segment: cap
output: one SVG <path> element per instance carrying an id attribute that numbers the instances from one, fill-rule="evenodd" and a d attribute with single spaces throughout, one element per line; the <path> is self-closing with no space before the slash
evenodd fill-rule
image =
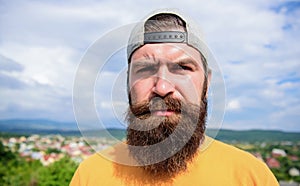
<path id="1" fill-rule="evenodd" d="M 204 66 L 208 67 L 207 60 L 209 57 L 210 53 L 208 48 L 204 41 L 204 37 L 199 26 L 191 19 L 179 12 L 179 10 L 173 9 L 160 9 L 162 10 L 157 10 L 151 13 L 142 21 L 136 24 L 131 33 L 129 39 L 127 47 L 127 57 L 129 62 L 133 52 L 142 46 L 146 44 L 153 43 L 185 43 L 193 47 L 199 51 L 205 58 Z M 146 21 L 150 18 L 154 16 L 163 13 L 170 14 L 174 14 L 180 17 L 185 23 L 185 27 L 186 31 L 171 31 L 149 32 L 145 33 L 145 29 L 144 26 Z"/>

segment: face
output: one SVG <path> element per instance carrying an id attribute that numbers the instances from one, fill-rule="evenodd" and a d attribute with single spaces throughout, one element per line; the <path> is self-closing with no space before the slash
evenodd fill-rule
<path id="1" fill-rule="evenodd" d="M 156 178 L 159 176 L 173 176 L 186 169 L 187 163 L 192 160 L 196 153 L 201 142 L 204 138 L 207 105 L 205 92 L 203 88 L 208 86 L 209 76 L 204 87 L 205 76 L 200 53 L 195 49 L 185 44 L 168 44 L 164 43 L 162 44 L 147 44 L 135 51 L 132 56 L 130 64 L 129 81 L 131 104 L 127 114 L 127 118 L 129 125 L 127 131 L 127 141 L 131 155 L 137 160 L 145 171 Z M 172 156 L 166 157 L 165 148 L 179 149 Z M 149 149 L 141 148 L 135 148 L 135 146 L 150 146 L 161 142 L 165 142 Z M 185 139 L 189 139 L 182 147 L 177 146 Z M 153 160 L 159 160 L 158 163 L 153 163 Z M 161 157 L 167 158 L 164 161 Z"/>
<path id="2" fill-rule="evenodd" d="M 139 103 L 145 101 L 149 101 L 155 97 L 163 97 L 167 96 L 191 103 L 195 104 L 199 104 L 202 97 L 203 85 L 205 79 L 205 75 L 200 53 L 195 49 L 183 43 L 164 43 L 160 44 L 146 44 L 133 53 L 130 64 L 129 79 L 129 83 L 131 102 L 133 104 Z M 173 114 L 167 111 L 157 111 L 151 114 L 167 116 Z M 207 77 L 208 83 L 210 77 Z"/>

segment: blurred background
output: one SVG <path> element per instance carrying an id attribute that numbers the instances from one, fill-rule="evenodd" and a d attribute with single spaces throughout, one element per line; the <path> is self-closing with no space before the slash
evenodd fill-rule
<path id="1" fill-rule="evenodd" d="M 194 0 L 178 1 L 140 1 L 126 0 L 118 2 L 112 1 L 62 1 L 54 0 L 48 1 L 30 0 L 0 1 L 0 126 L 2 147 L 0 144 L 0 185 L 40 185 L 47 180 L 53 185 L 63 185 L 69 181 L 78 163 L 95 151 L 104 148 L 111 143 L 108 136 L 102 135 L 102 139 L 87 140 L 79 133 L 73 111 L 72 98 L 73 83 L 77 68 L 86 50 L 99 38 L 112 30 L 124 25 L 139 21 L 150 12 L 159 8 L 177 8 L 195 20 L 202 28 L 207 43 L 216 58 L 224 78 L 226 90 L 226 104 L 224 120 L 217 138 L 249 151 L 267 163 L 279 180 L 287 182 L 300 182 L 299 148 L 300 144 L 300 103 L 300 33 L 300 0 L 258 0 L 198 1 Z M 115 80 L 126 63 L 122 50 L 110 58 L 114 62 L 102 70 L 95 92 L 95 106 L 106 126 L 117 139 L 124 139 L 124 124 L 117 119 L 112 106 L 110 91 Z M 62 161 L 65 169 L 58 168 L 55 162 Z M 50 158 L 53 163 L 42 163 Z M 95 144 L 96 148 L 90 148 L 90 143 Z M 23 172 L 16 175 L 13 171 Z M 51 174 L 58 176 L 51 179 Z M 12 171 L 7 171 L 9 166 Z"/>

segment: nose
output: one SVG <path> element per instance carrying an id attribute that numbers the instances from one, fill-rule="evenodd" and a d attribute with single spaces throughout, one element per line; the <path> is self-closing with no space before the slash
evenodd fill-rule
<path id="1" fill-rule="evenodd" d="M 155 82 L 155 84 L 153 88 L 153 92 L 158 95 L 162 97 L 164 97 L 170 94 L 172 94 L 175 90 L 175 89 L 174 85 L 171 80 L 172 80 L 168 72 L 168 70 L 164 69 L 166 70 L 160 70 L 157 75 Z"/>

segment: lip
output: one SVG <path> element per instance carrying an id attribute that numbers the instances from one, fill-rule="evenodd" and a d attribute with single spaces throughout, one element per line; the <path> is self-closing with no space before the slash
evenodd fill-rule
<path id="1" fill-rule="evenodd" d="M 154 110 L 156 111 L 152 111 L 152 115 L 153 114 L 157 116 L 170 116 L 176 112 L 169 110 Z"/>

